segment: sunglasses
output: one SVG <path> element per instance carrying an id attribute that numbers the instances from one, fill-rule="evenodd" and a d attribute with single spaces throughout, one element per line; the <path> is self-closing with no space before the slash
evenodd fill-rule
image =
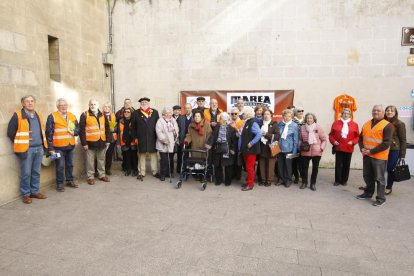
<path id="1" fill-rule="evenodd" d="M 299 110 L 296 112 L 304 112 L 304 110 Z"/>
<path id="2" fill-rule="evenodd" d="M 231 113 L 231 115 L 238 115 L 238 113 Z"/>

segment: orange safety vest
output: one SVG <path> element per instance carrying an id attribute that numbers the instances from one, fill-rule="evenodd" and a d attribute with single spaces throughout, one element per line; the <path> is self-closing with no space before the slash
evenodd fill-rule
<path id="1" fill-rule="evenodd" d="M 208 108 L 209 109 L 205 109 L 204 112 L 204 117 L 205 121 L 209 123 L 210 125 L 211 118 L 210 109 Z M 220 112 L 221 114 L 222 110 L 218 109 L 217 112 L 219 112 L 219 114 L 217 114 L 217 123 L 221 122 L 220 121 L 220 116 L 221 118 Z"/>
<path id="2" fill-rule="evenodd" d="M 70 121 L 74 124 L 76 124 L 76 118 L 72 113 L 68 112 L 67 115 L 67 122 L 64 118 L 59 112 L 52 112 L 52 114 L 54 121 L 53 143 L 54 148 L 55 147 L 65 147 L 70 145 L 73 146 L 75 145 L 75 137 L 69 133 L 68 128 L 68 121 Z"/>
<path id="3" fill-rule="evenodd" d="M 118 137 L 118 135 L 116 132 L 115 133 L 113 128 L 110 128 L 111 134 L 112 132 L 113 140 L 113 141 L 117 141 Z M 112 122 L 116 122 L 116 117 L 114 113 L 111 113 L 110 116 L 110 120 L 108 121 Z"/>
<path id="4" fill-rule="evenodd" d="M 14 152 L 17 153 L 21 153 L 26 152 L 29 148 L 29 141 L 31 140 L 30 135 L 30 127 L 29 122 L 27 118 L 23 118 L 21 109 L 20 111 L 16 111 L 16 112 L 18 119 L 18 127 L 14 141 L 14 146 L 13 144 Z M 48 148 L 43 122 L 43 118 L 40 112 L 36 112 L 38 116 L 42 134 L 44 148 Z"/>
<path id="5" fill-rule="evenodd" d="M 122 119 L 119 124 L 120 141 L 120 145 L 123 146 L 125 146 L 125 142 L 123 140 L 124 123 L 124 122 Z M 133 140 L 135 141 L 131 141 L 131 146 L 133 145 L 137 145 L 137 139 Z"/>
<path id="6" fill-rule="evenodd" d="M 104 115 L 103 115 L 98 118 L 89 115 L 89 111 L 86 111 L 86 125 L 85 129 L 86 135 L 86 141 L 91 142 L 95 142 L 101 139 L 106 142 L 105 127 L 105 119 Z"/>
<path id="7" fill-rule="evenodd" d="M 384 119 L 379 122 L 372 128 L 372 121 L 370 120 L 364 124 L 362 131 L 363 141 L 364 148 L 371 150 L 379 145 L 383 142 L 383 129 L 390 123 Z M 369 156 L 376 159 L 384 160 L 388 160 L 389 149 L 389 147 L 385 150 L 374 154 L 370 154 L 367 156 Z"/>

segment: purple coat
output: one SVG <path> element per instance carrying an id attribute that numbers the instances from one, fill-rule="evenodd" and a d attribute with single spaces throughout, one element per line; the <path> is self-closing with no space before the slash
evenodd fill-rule
<path id="1" fill-rule="evenodd" d="M 316 127 L 314 131 L 316 139 L 316 144 L 314 144 L 310 145 L 310 151 L 306 152 L 302 151 L 300 152 L 301 156 L 321 156 L 323 151 L 326 147 L 327 141 L 326 137 L 320 125 L 316 124 Z M 306 124 L 305 124 L 301 126 L 300 131 L 299 146 L 299 148 L 303 141 L 308 141 L 309 134 L 308 133 L 306 129 Z"/>

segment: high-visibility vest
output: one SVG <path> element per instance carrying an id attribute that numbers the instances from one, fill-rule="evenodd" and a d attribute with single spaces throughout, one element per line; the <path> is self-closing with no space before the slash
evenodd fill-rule
<path id="1" fill-rule="evenodd" d="M 18 119 L 18 127 L 14 141 L 14 146 L 13 144 L 14 152 L 17 153 L 21 153 L 26 152 L 29 148 L 29 141 L 31 140 L 30 135 L 30 127 L 29 122 L 27 118 L 23 118 L 21 109 L 20 111 L 16 111 L 16 112 Z M 43 142 L 43 147 L 48 148 L 43 122 L 43 118 L 40 112 L 36 112 L 38 116 L 39 122 L 40 123 Z"/>
<path id="2" fill-rule="evenodd" d="M 210 125 L 211 121 L 211 115 L 209 107 L 207 110 L 207 107 L 204 111 L 204 117 L 205 121 L 209 123 Z M 218 115 L 217 113 L 217 123 L 221 122 L 220 121 L 220 117 L 221 117 L 220 113 L 223 111 L 219 109 L 217 111 Z"/>
<path id="3" fill-rule="evenodd" d="M 123 146 L 125 146 L 125 142 L 123 140 L 124 123 L 124 122 L 122 119 L 119 124 L 120 141 L 120 145 Z M 133 141 L 131 141 L 131 146 L 133 145 L 137 145 L 137 141 L 136 139 Z"/>
<path id="4" fill-rule="evenodd" d="M 65 120 L 63 116 L 58 112 L 52 112 L 52 114 L 54 121 L 53 143 L 54 148 L 55 147 L 65 147 L 70 145 L 73 146 L 75 145 L 75 137 L 71 134 L 69 133 L 68 128 L 68 121 L 70 121 L 74 124 L 76 124 L 76 118 L 72 113 L 68 112 L 67 115 L 67 120 Z"/>
<path id="5" fill-rule="evenodd" d="M 118 135 L 115 131 L 114 133 L 114 129 L 112 127 L 110 130 L 112 134 L 114 143 L 116 140 L 117 142 L 118 136 Z M 116 122 L 116 117 L 114 113 L 111 113 L 110 116 L 110 120 L 108 121 L 112 122 Z"/>
<path id="6" fill-rule="evenodd" d="M 101 139 L 106 142 L 105 127 L 105 118 L 103 115 L 98 118 L 89 115 L 89 111 L 86 111 L 86 125 L 85 129 L 86 135 L 86 141 L 91 142 L 95 142 Z"/>
<path id="7" fill-rule="evenodd" d="M 383 129 L 390 123 L 384 119 L 379 122 L 373 127 L 372 126 L 372 121 L 370 120 L 364 124 L 362 131 L 363 141 L 364 148 L 371 150 L 379 145 L 383 142 Z M 383 160 L 388 160 L 389 148 L 390 150 L 389 146 L 386 150 L 373 154 L 371 154 L 367 155 L 373 158 Z"/>

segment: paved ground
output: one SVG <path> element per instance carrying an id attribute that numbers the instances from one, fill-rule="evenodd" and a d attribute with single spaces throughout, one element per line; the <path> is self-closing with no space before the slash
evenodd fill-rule
<path id="1" fill-rule="evenodd" d="M 49 198 L 45 200 L 36 200 L 30 205 L 25 205 L 18 201 L 0 207 L 0 275 L 219 275 L 414 275 L 414 181 L 397 184 L 394 192 L 383 207 L 372 207 L 370 202 L 355 199 L 362 178 L 361 171 L 353 171 L 349 187 L 332 187 L 333 170 L 321 170 L 316 192 L 298 189 L 298 185 L 293 185 L 288 189 L 281 187 L 257 187 L 251 192 L 241 192 L 238 184 L 229 187 L 209 185 L 204 193 L 199 190 L 200 185 L 194 179 L 184 183 L 180 190 L 176 190 L 167 182 L 161 182 L 148 175 L 143 183 L 131 177 L 113 176 L 110 184 L 99 182 L 94 187 L 82 183 L 80 188 L 58 193 L 53 190 L 48 191 Z"/>

